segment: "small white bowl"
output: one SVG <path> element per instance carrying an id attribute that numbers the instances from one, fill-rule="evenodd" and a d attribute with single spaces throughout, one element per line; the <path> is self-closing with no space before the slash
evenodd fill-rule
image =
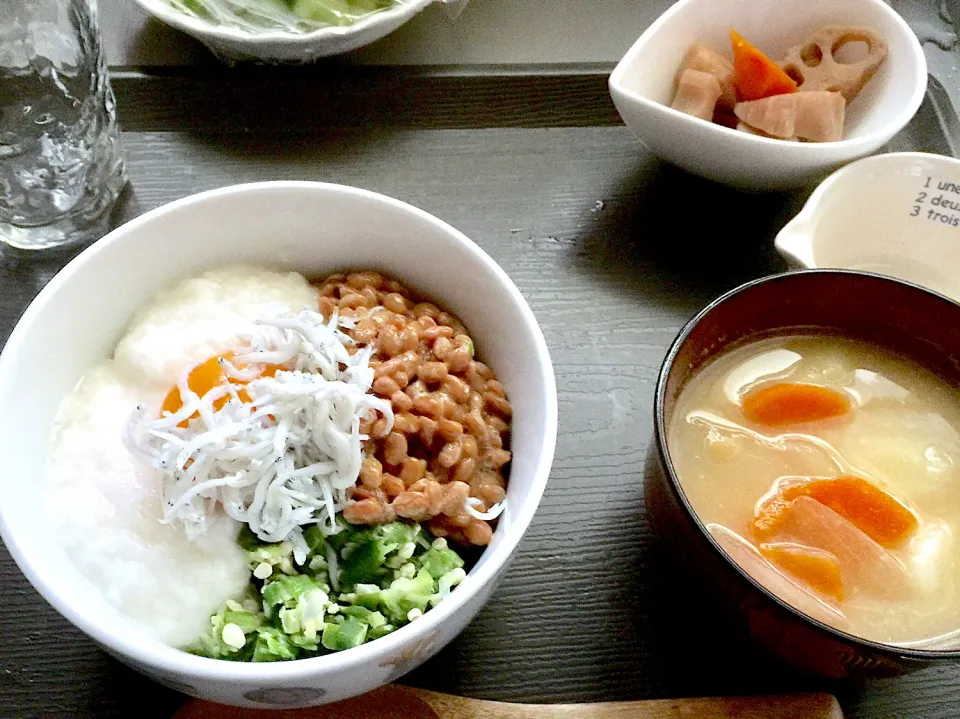
<path id="1" fill-rule="evenodd" d="M 24 574 L 51 605 L 120 660 L 165 685 L 207 700 L 243 706 L 278 707 L 320 704 L 364 693 L 397 678 L 435 654 L 467 625 L 489 597 L 535 513 L 545 487 L 554 452 L 557 424 L 557 402 L 553 369 L 543 335 L 527 303 L 504 271 L 472 241 L 439 219 L 400 201 L 360 189 L 310 182 L 273 182 L 229 187 L 192 196 L 153 210 L 117 229 L 79 255 L 49 282 L 22 316 L 0 356 L 0 416 L 6 418 L 0 438 L 4 470 L 0 477 L 0 535 Z M 507 387 L 514 412 L 507 508 L 500 518 L 491 543 L 461 584 L 445 600 L 412 623 L 380 639 L 340 653 L 274 664 L 233 663 L 191 655 L 163 644 L 123 617 L 78 573 L 44 522 L 44 471 L 52 424 L 61 401 L 89 369 L 109 357 L 134 312 L 164 287 L 208 269 L 238 262 L 254 263 L 319 276 L 344 268 L 376 268 L 398 277 L 458 315 L 470 329 L 481 355 Z"/>
<path id="2" fill-rule="evenodd" d="M 351 25 L 342 27 L 328 27 L 302 34 L 280 31 L 246 32 L 237 28 L 225 27 L 184 14 L 164 0 L 135 0 L 144 10 L 159 20 L 196 38 L 220 58 L 230 62 L 253 60 L 270 63 L 307 63 L 318 59 L 348 52 L 370 44 L 386 36 L 411 19 L 435 0 L 403 0 L 396 6 L 372 14 Z"/>
<path id="3" fill-rule="evenodd" d="M 906 22 L 881 0 L 680 0 L 647 29 L 616 67 L 608 81 L 613 100 L 625 123 L 650 151 L 688 171 L 716 181 L 751 190 L 789 189 L 813 182 L 846 163 L 875 151 L 905 126 L 920 106 L 928 78 L 922 47 Z M 811 35 L 817 28 L 830 24 L 869 26 L 886 39 L 890 51 L 881 68 L 849 106 L 843 140 L 830 143 L 794 143 L 748 134 L 696 118 L 669 108 L 675 88 L 675 75 L 688 47 L 699 42 L 730 56 L 730 27 L 776 58 Z"/>
<path id="4" fill-rule="evenodd" d="M 914 282 L 960 301 L 960 160 L 933 154 L 910 152 L 879 155 L 855 162 L 831 175 L 813 193 L 799 214 L 782 229 L 775 239 L 775 246 L 792 268 L 839 268 L 871 271 Z"/>

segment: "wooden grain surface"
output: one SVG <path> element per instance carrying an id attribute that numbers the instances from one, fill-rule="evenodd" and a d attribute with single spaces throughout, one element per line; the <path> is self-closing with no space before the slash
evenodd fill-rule
<path id="1" fill-rule="evenodd" d="M 770 246 L 775 233 L 797 208 L 803 197 L 745 195 L 690 177 L 647 156 L 623 126 L 417 130 L 404 124 L 257 132 L 255 124 L 235 131 L 194 128 L 172 130 L 144 121 L 124 137 L 132 183 L 115 216 L 117 223 L 183 195 L 232 183 L 273 179 L 315 179 L 357 185 L 407 200 L 452 223 L 483 246 L 517 283 L 541 323 L 555 363 L 560 403 L 560 433 L 556 459 L 545 498 L 512 566 L 488 606 L 460 638 L 404 681 L 420 687 L 484 699 L 529 702 L 569 702 L 829 690 L 839 696 L 848 717 L 960 717 L 960 671 L 954 667 L 935 668 L 903 678 L 850 686 L 803 677 L 730 642 L 704 606 L 686 606 L 659 583 L 658 556 L 642 503 L 643 469 L 651 433 L 651 402 L 656 371 L 666 348 L 681 324 L 710 298 L 744 280 L 783 269 Z M 184 698 L 126 670 L 45 605 L 0 547 L 0 717 L 170 717 Z M 8 257 L 0 267 L 0 341 L 4 341 L 24 307 L 64 260 L 22 263 Z M 922 115 L 894 147 L 937 149 L 929 116 Z"/>
<path id="2" fill-rule="evenodd" d="M 844 719 L 836 698 L 828 694 L 757 695 L 746 697 L 708 697 L 565 704 L 528 704 L 486 701 L 418 689 L 398 688 L 402 692 L 409 692 L 422 699 L 437 719 L 687 719 L 693 717 L 700 719 L 814 719 Z M 390 719 L 386 716 L 360 712 L 353 716 L 368 716 L 372 719 Z M 315 719 L 340 719 L 335 716 L 326 717 L 320 710 Z M 403 719 L 421 719 L 404 712 Z M 430 719 L 425 710 L 422 719 Z"/>
<path id="3" fill-rule="evenodd" d="M 203 133 L 214 127 L 219 133 L 294 134 L 327 134 L 331 128 L 349 128 L 359 133 L 371 133 L 375 128 L 458 129 L 501 127 L 613 126 L 621 121 L 607 91 L 607 78 L 613 65 L 583 65 L 524 70 L 499 67 L 468 74 L 457 68 L 354 68 L 333 64 L 300 68 L 259 68 L 133 72 L 115 73 L 113 80 L 122 128 L 133 132 L 158 128 Z"/>
<path id="4" fill-rule="evenodd" d="M 270 710 L 224 707 L 201 700 L 188 701 L 172 719 L 567 719 L 771 719 L 844 719 L 837 698 L 825 693 L 777 695 L 756 695 L 745 697 L 706 697 L 598 702 L 594 703 L 540 704 L 490 701 L 392 684 L 355 698 L 306 709 Z"/>

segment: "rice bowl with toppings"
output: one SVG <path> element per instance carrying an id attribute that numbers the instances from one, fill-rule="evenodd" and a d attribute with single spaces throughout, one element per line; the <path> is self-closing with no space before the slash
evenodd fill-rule
<path id="1" fill-rule="evenodd" d="M 206 192 L 169 203 L 127 223 L 80 254 L 50 281 L 24 313 L 0 354 L 0 407 L 11 420 L 0 439 L 8 470 L 0 478 L 0 535 L 14 560 L 44 600 L 113 656 L 155 680 L 180 691 L 220 703 L 251 707 L 309 706 L 351 697 L 388 683 L 426 661 L 451 642 L 480 611 L 503 576 L 535 514 L 546 485 L 555 447 L 557 416 L 555 380 L 547 347 L 532 311 L 512 281 L 482 249 L 450 225 L 410 205 L 366 190 L 324 183 L 283 181 L 234 186 Z M 465 553 L 465 578 L 443 599 L 405 627 L 351 649 L 283 662 L 221 661 L 174 648 L 125 615 L 80 571 L 51 527 L 46 482 L 22 480 L 47 474 L 53 442 L 51 431 L 65 398 L 77 389 L 79 382 L 113 355 L 143 309 L 162 293 L 189 278 L 238 263 L 320 279 L 340 268 L 377 267 L 458 314 L 476 341 L 477 355 L 490 365 L 508 391 L 512 409 L 508 501 L 487 547 Z M 185 367 L 230 350 L 230 345 L 211 343 L 179 366 Z M 176 382 L 176 370 L 153 385 L 158 409 Z M 226 318 L 203 327 L 192 325 L 199 337 Z M 407 446 L 412 459 L 420 452 L 417 440 Z M 119 413 L 120 437 L 130 416 Z M 50 632 L 64 629 L 52 621 Z M 377 474 L 364 470 L 370 482 Z"/>
<path id="2" fill-rule="evenodd" d="M 110 360 L 90 372 L 64 402 L 57 421 L 47 481 L 48 496 L 59 541 L 79 570 L 120 612 L 169 645 L 211 658 L 256 662 L 286 660 L 356 647 L 413 621 L 445 598 L 464 577 L 468 549 L 489 543 L 493 522 L 506 505 L 504 476 L 511 409 L 503 387 L 474 356 L 473 341 L 457 318 L 416 298 L 400 284 L 374 271 L 332 276 L 316 287 L 299 275 L 239 265 L 205 273 L 163 292 L 135 319 Z"/>

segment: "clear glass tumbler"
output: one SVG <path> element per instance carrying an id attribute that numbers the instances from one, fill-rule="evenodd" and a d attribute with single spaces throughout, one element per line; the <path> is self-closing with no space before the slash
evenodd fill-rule
<path id="1" fill-rule="evenodd" d="M 27 251 L 95 240 L 105 233 L 110 210 L 126 181 L 113 93 L 109 83 L 97 17 L 97 0 L 0 0 L 0 243 Z"/>

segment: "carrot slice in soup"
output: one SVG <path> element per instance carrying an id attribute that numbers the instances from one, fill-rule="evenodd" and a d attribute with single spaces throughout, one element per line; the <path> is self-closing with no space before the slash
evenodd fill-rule
<path id="1" fill-rule="evenodd" d="M 808 496 L 818 501 L 846 519 L 879 544 L 889 548 L 897 545 L 918 527 L 918 521 L 914 513 L 894 497 L 872 483 L 859 477 L 841 477 L 834 479 L 818 479 L 786 489 L 783 493 L 783 499 L 790 500 L 802 496 Z"/>
<path id="2" fill-rule="evenodd" d="M 823 550 L 792 543 L 776 543 L 774 544 L 762 544 L 759 548 L 762 555 L 772 563 L 792 577 L 805 583 L 813 589 L 838 601 L 842 601 L 844 597 L 844 589 L 842 572 L 837 558 L 832 554 Z"/>
<path id="3" fill-rule="evenodd" d="M 720 525 L 710 524 L 708 530 L 723 551 L 745 571 L 767 589 L 798 609 L 819 620 L 838 628 L 845 629 L 849 627 L 849 623 L 835 602 L 808 589 L 802 582 L 794 580 L 785 572 L 779 569 L 763 556 L 758 548 L 734 532 Z"/>
<path id="4" fill-rule="evenodd" d="M 779 426 L 817 421 L 845 415 L 851 410 L 850 400 L 841 392 L 820 386 L 800 383 L 778 383 L 757 388 L 748 392 L 743 398 L 742 405 L 743 412 L 749 420 L 766 425 Z"/>
<path id="5" fill-rule="evenodd" d="M 777 534 L 784 514 L 788 511 L 791 502 L 785 499 L 782 495 L 778 494 L 764 502 L 756 508 L 752 524 L 752 529 L 757 538 L 762 539 L 769 538 Z"/>
<path id="6" fill-rule="evenodd" d="M 736 90 L 741 101 L 759 100 L 770 96 L 797 92 L 797 84 L 774 62 L 758 49 L 748 42 L 732 28 L 730 34 L 733 48 Z"/>
<path id="7" fill-rule="evenodd" d="M 788 509 L 782 515 L 779 525 L 779 538 L 773 541 L 787 541 L 824 550 L 835 556 L 843 573 L 845 590 L 851 592 L 863 592 L 882 597 L 897 597 L 909 590 L 910 580 L 905 568 L 891 553 L 845 518 L 811 497 L 801 496 L 788 503 Z"/>
<path id="8" fill-rule="evenodd" d="M 857 477 L 841 477 L 833 479 L 815 479 L 786 487 L 760 504 L 755 511 L 751 529 L 759 540 L 771 539 L 779 533 L 785 516 L 794 500 L 801 497 L 808 497 L 820 503 L 845 519 L 879 545 L 890 548 L 898 545 L 918 527 L 917 516 L 899 500 L 867 480 Z"/>

